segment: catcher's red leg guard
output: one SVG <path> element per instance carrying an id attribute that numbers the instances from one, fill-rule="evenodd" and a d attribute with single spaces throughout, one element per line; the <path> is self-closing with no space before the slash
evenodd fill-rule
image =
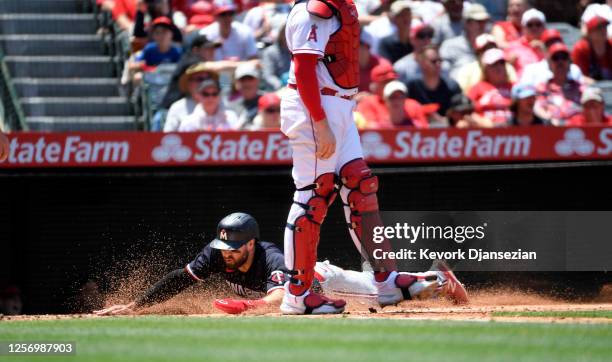
<path id="1" fill-rule="evenodd" d="M 382 226 L 382 221 L 379 214 L 378 200 L 376 193 L 378 190 L 378 178 L 372 172 L 363 159 L 355 159 L 345 164 L 340 171 L 340 180 L 342 184 L 340 193 L 344 206 L 345 215 L 351 236 L 356 246 L 363 256 L 367 260 L 372 264 L 375 272 L 396 270 L 394 260 L 376 261 L 371 257 L 374 249 L 382 249 L 386 251 L 391 250 L 387 240 L 379 244 L 373 244 L 372 229 L 375 226 Z"/>
<path id="2" fill-rule="evenodd" d="M 319 176 L 314 183 L 297 190 L 294 199 L 294 203 L 290 211 L 285 234 L 285 262 L 292 275 L 289 286 L 290 292 L 294 295 L 301 295 L 311 287 L 314 277 L 314 267 L 316 263 L 317 249 L 321 225 L 325 218 L 329 206 L 335 199 L 337 188 L 336 175 L 332 173 L 327 173 Z"/>

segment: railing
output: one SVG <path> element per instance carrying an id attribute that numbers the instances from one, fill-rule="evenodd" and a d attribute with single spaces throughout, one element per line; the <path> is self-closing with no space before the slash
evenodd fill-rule
<path id="1" fill-rule="evenodd" d="M 0 114 L 0 129 L 7 131 L 28 130 L 28 128 L 23 111 L 19 102 L 16 90 L 13 84 L 6 64 L 4 60 L 4 54 L 0 48 L 0 93 L 3 111 Z"/>
<path id="2" fill-rule="evenodd" d="M 97 21 L 98 28 L 105 30 L 105 43 L 113 62 L 115 74 L 121 80 L 125 65 L 130 56 L 130 34 L 120 29 L 114 21 L 111 14 L 107 11 L 102 10 L 97 4 L 95 0 L 89 0 L 89 5 Z M 140 112 L 138 106 L 128 97 L 127 102 L 132 109 L 135 109 L 134 124 L 134 129 L 141 129 L 143 121 L 140 117 Z M 132 93 L 132 89 L 125 89 L 121 88 L 121 94 L 127 94 L 128 96 Z"/>

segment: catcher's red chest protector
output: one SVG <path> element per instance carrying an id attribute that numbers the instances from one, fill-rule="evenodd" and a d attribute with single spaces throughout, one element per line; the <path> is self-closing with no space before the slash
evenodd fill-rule
<path id="1" fill-rule="evenodd" d="M 331 35 L 326 46 L 325 53 L 323 61 L 335 83 L 340 87 L 346 89 L 351 89 L 359 86 L 359 49 L 360 27 L 358 19 L 358 13 L 353 0 L 309 0 L 307 8 L 309 12 L 317 16 L 325 18 L 330 18 L 335 15 L 340 21 L 340 28 Z"/>

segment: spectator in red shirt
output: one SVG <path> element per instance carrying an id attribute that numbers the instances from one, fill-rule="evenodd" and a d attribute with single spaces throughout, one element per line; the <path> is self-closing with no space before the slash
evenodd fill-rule
<path id="1" fill-rule="evenodd" d="M 584 90 L 581 97 L 581 103 L 583 108 L 583 112 L 571 118 L 567 125 L 571 126 L 596 125 L 612 125 L 612 115 L 607 115 L 605 112 L 605 104 L 601 89 L 599 88 L 591 87 Z"/>
<path id="2" fill-rule="evenodd" d="M 137 10 L 138 0 L 117 0 L 107 1 L 109 0 L 101 2 L 103 9 L 110 10 L 113 18 L 119 27 L 121 29 L 128 32 L 131 32 L 134 25 Z M 144 1 L 141 2 L 144 4 Z"/>
<path id="3" fill-rule="evenodd" d="M 521 22 L 523 31 L 523 35 L 517 40 L 509 43 L 505 49 L 506 58 L 515 68 L 520 77 L 524 67 L 529 64 L 535 63 L 543 59 L 545 47 L 541 40 L 541 36 L 546 26 L 546 19 L 544 14 L 540 11 L 536 9 L 529 9 L 523 14 Z"/>
<path id="4" fill-rule="evenodd" d="M 383 128 L 392 126 L 389 111 L 385 102 L 384 92 L 386 85 L 393 81 L 397 81 L 397 75 L 390 64 L 382 63 L 372 69 L 371 76 L 372 81 L 370 88 L 372 94 L 361 99 L 357 105 L 356 109 L 365 119 L 365 124 L 359 124 L 359 128 Z M 417 102 L 406 98 L 407 112 L 412 119 L 418 118 L 418 123 L 422 125 L 427 123 L 426 119 L 422 113 L 421 105 Z"/>
<path id="5" fill-rule="evenodd" d="M 388 115 L 388 122 L 387 127 L 410 126 L 421 128 L 426 128 L 429 126 L 426 118 L 419 103 L 406 97 L 408 91 L 406 85 L 399 81 L 395 80 L 388 83 L 384 88 L 383 93 L 383 97 Z"/>
<path id="6" fill-rule="evenodd" d="M 491 30 L 491 34 L 495 37 L 495 41 L 498 46 L 503 49 L 511 42 L 518 40 L 521 36 L 522 30 L 521 22 L 523 14 L 529 7 L 527 0 L 509 0 L 507 8 L 507 16 L 506 20 L 496 22 Z"/>
<path id="7" fill-rule="evenodd" d="M 371 47 L 373 43 L 373 39 L 369 33 L 362 31 L 360 35 L 359 61 L 360 71 L 360 79 L 359 92 L 368 92 L 370 88 L 371 78 L 371 73 L 374 68 L 380 64 L 383 64 L 391 68 L 391 63 L 386 59 L 371 53 Z"/>
<path id="8" fill-rule="evenodd" d="M 476 111 L 480 115 L 487 119 L 491 123 L 484 125 L 501 126 L 505 126 L 511 121 L 512 114 L 509 108 L 511 104 L 511 94 L 512 86 L 506 71 L 506 62 L 504 58 L 504 52 L 497 48 L 493 48 L 486 51 L 482 57 L 483 72 L 484 76 L 483 80 L 470 89 L 467 96 L 474 102 Z"/>
<path id="9" fill-rule="evenodd" d="M 587 34 L 575 44 L 572 53 L 572 61 L 577 64 L 585 75 L 596 80 L 612 80 L 612 39 L 608 39 L 607 32 L 608 20 L 602 17 L 595 15 L 590 18 L 585 23 Z"/>
<path id="10" fill-rule="evenodd" d="M 553 75 L 551 79 L 537 86 L 538 94 L 535 107 L 535 112 L 541 119 L 549 119 L 553 125 L 560 126 L 565 125 L 570 118 L 581 112 L 580 100 L 582 91 L 582 87 L 580 83 L 568 77 L 568 73 L 571 63 L 569 51 L 565 44 L 559 42 L 552 45 L 548 51 L 548 62 Z"/>

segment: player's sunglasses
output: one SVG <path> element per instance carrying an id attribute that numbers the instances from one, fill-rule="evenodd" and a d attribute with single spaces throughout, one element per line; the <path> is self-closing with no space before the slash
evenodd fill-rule
<path id="1" fill-rule="evenodd" d="M 433 65 L 438 65 L 442 63 L 442 59 L 440 58 L 435 58 L 433 59 L 428 59 L 430 63 L 435 64 Z"/>
<path id="2" fill-rule="evenodd" d="M 272 114 L 275 113 L 280 113 L 280 108 L 269 108 L 265 109 L 265 112 L 268 113 Z"/>
<path id="3" fill-rule="evenodd" d="M 235 12 L 231 11 L 226 11 L 228 12 L 224 12 L 217 15 L 220 17 L 230 17 L 235 15 Z"/>
<path id="4" fill-rule="evenodd" d="M 430 39 L 433 38 L 434 34 L 433 32 L 429 31 L 425 32 L 421 32 L 417 33 L 416 38 L 420 40 Z"/>
<path id="5" fill-rule="evenodd" d="M 215 97 L 219 96 L 220 92 L 202 92 L 199 94 L 206 98 L 211 97 Z"/>

